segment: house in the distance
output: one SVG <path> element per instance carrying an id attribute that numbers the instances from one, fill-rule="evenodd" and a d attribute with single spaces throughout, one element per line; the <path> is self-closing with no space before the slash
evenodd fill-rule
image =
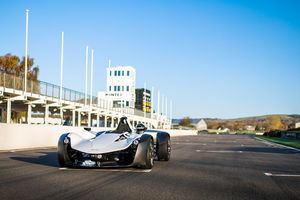
<path id="1" fill-rule="evenodd" d="M 255 126 L 251 125 L 246 125 L 245 128 L 247 131 L 255 131 Z"/>
<path id="2" fill-rule="evenodd" d="M 300 122 L 296 122 L 298 123 L 295 123 L 295 128 L 300 128 Z"/>
<path id="3" fill-rule="evenodd" d="M 202 119 L 191 119 L 191 125 L 192 125 L 198 130 L 207 130 L 207 126 L 206 122 Z M 181 126 L 179 125 L 182 120 L 183 119 L 173 119 L 172 122 L 172 127 L 174 128 L 178 128 Z"/>
<path id="4" fill-rule="evenodd" d="M 202 119 L 192 119 L 191 122 L 193 124 L 197 130 L 207 130 L 207 126 L 206 122 Z"/>

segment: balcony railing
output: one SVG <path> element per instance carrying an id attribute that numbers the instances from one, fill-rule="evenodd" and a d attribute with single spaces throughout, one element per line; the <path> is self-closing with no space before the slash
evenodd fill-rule
<path id="1" fill-rule="evenodd" d="M 30 93 L 49 97 L 59 99 L 60 97 L 60 86 L 45 82 L 41 81 L 28 79 L 27 82 L 27 90 L 26 92 Z M 114 108 L 110 105 L 108 101 L 104 99 L 99 99 L 92 95 L 92 106 L 103 109 L 119 112 L 123 114 L 133 114 L 139 116 L 144 117 L 144 112 L 140 110 L 132 108 L 127 107 L 123 108 Z M 20 91 L 24 91 L 24 77 L 6 73 L 1 71 L 0 78 L 0 86 L 11 89 Z M 86 103 L 85 102 L 85 94 L 81 92 L 62 87 L 62 100 L 74 102 L 82 104 Z M 87 98 L 87 105 L 90 105 L 90 99 L 91 97 L 88 93 Z M 151 113 L 146 113 L 146 118 L 151 118 Z"/>

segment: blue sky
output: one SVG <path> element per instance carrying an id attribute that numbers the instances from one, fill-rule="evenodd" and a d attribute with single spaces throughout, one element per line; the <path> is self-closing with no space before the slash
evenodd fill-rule
<path id="1" fill-rule="evenodd" d="M 84 92 L 85 54 L 85 46 L 95 49 L 94 66 L 94 94 L 105 89 L 106 79 L 105 75 L 108 59 L 112 59 L 112 66 L 121 65 L 131 65 L 137 69 L 137 87 L 142 87 L 145 80 L 149 89 L 153 86 L 174 102 L 174 117 L 213 117 L 226 118 L 270 114 L 300 114 L 300 36 L 300 1 L 294 1 L 187 1 L 110 1 L 15 1 L 0 1 L 1 12 L 0 17 L 0 56 L 10 53 L 24 57 L 25 51 L 25 10 L 29 8 L 29 41 L 28 54 L 35 59 L 40 68 L 39 79 L 50 83 L 59 84 L 61 32 L 65 32 L 64 51 L 64 87 Z"/>

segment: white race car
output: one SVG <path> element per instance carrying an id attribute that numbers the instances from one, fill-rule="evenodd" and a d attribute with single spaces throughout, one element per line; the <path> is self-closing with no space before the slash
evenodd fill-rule
<path id="1" fill-rule="evenodd" d="M 157 131 L 145 131 L 148 129 L 142 124 L 138 124 L 135 130 L 131 126 L 126 117 L 122 117 L 116 130 L 110 131 L 92 132 L 90 128 L 84 128 L 81 132 L 64 134 L 59 138 L 58 145 L 58 160 L 60 165 L 64 167 L 93 167 L 97 168 L 108 167 L 137 167 L 147 169 L 152 169 L 154 158 L 157 157 L 157 160 L 162 160 L 169 161 L 171 152 L 170 136 L 167 132 Z"/>

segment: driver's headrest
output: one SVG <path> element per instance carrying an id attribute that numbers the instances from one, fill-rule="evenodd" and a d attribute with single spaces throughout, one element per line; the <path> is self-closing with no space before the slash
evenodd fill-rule
<path id="1" fill-rule="evenodd" d="M 138 123 L 136 127 L 137 131 L 144 131 L 144 133 L 147 129 L 147 128 L 144 124 L 140 123 Z"/>

